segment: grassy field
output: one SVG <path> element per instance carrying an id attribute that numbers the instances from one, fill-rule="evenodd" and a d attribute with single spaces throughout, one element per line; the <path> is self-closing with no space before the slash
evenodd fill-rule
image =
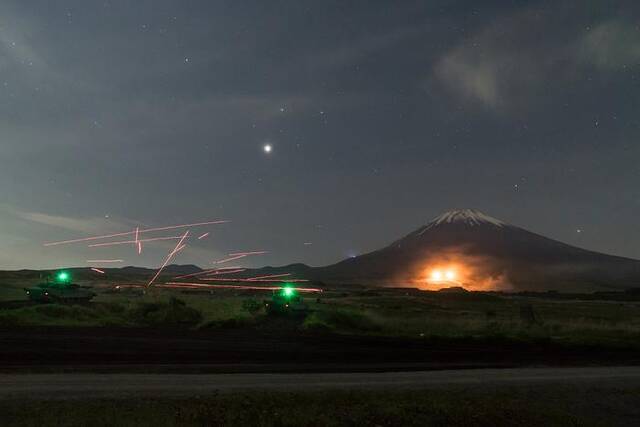
<path id="1" fill-rule="evenodd" d="M 640 348 L 640 302 L 569 300 L 480 293 L 451 293 L 373 290 L 375 291 L 325 292 L 319 299 L 315 296 L 305 299 L 310 309 L 308 316 L 295 325 L 297 329 L 314 333 L 366 334 L 424 339 L 484 339 L 518 341 L 550 341 L 571 344 Z M 0 306 L 0 325 L 119 326 L 142 326 L 155 327 L 167 325 L 189 328 L 249 327 L 258 328 L 267 320 L 264 309 L 252 311 L 248 302 L 258 305 L 270 294 L 260 292 L 252 294 L 218 291 L 214 293 L 191 294 L 165 290 L 143 295 L 100 292 L 93 302 L 87 305 L 66 306 L 62 305 Z M 17 286 L 4 286 L 0 294 L 6 297 L 14 294 Z M 18 296 L 24 300 L 24 292 Z"/>
<path id="2" fill-rule="evenodd" d="M 426 339 L 486 339 L 516 341 L 550 341 L 571 344 L 640 348 L 640 301 L 594 300 L 577 296 L 572 299 L 540 295 L 531 297 L 503 294 L 422 292 L 405 289 L 344 289 L 310 296 L 305 299 L 310 309 L 308 316 L 295 325 L 296 329 L 313 333 L 365 334 Z M 88 305 L 21 305 L 6 302 L 27 299 L 23 288 L 35 285 L 41 280 L 35 272 L 4 272 L 0 278 L 0 326 L 42 325 L 57 326 L 126 326 L 204 328 L 260 327 L 267 322 L 264 309 L 254 311 L 250 307 L 259 305 L 270 296 L 268 292 L 245 293 L 234 291 L 216 291 L 212 293 L 185 293 L 158 289 L 143 295 L 139 292 L 114 293 L 99 283 L 92 283 L 98 296 Z"/>
<path id="3" fill-rule="evenodd" d="M 640 304 L 632 302 L 590 301 L 563 301 L 547 299 L 471 293 L 453 294 L 425 293 L 425 295 L 348 297 L 327 300 L 325 305 L 307 319 L 306 325 L 311 327 L 315 323 L 324 323 L 335 329 L 348 328 L 365 330 L 386 335 L 422 337 L 490 337 L 517 340 L 551 340 L 569 343 L 588 344 L 605 344 L 615 346 L 635 345 L 640 335 Z M 340 318 L 350 318 L 354 322 L 340 322 Z M 342 317 L 334 314 L 342 312 Z"/>
<path id="4" fill-rule="evenodd" d="M 521 426 L 560 426 L 575 425 L 588 426 L 633 425 L 640 416 L 640 410 L 637 404 L 640 398 L 640 388 L 629 386 L 550 386 L 503 386 L 475 388 L 449 387 L 445 389 L 392 391 L 259 392 L 201 396 L 190 399 L 134 399 L 128 400 L 6 401 L 0 402 L 3 426 L 39 426 L 44 425 L 91 426 L 199 426 L 203 425 L 252 426 L 443 426 L 498 425 Z"/>

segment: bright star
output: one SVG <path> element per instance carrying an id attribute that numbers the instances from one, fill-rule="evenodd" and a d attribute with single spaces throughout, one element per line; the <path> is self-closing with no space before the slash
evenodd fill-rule
<path id="1" fill-rule="evenodd" d="M 272 146 L 271 144 L 265 144 L 263 147 L 263 149 L 265 153 L 269 153 L 271 152 L 273 147 Z"/>

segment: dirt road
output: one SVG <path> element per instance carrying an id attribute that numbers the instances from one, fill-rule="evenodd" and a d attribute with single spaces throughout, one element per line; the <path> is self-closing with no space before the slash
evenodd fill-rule
<path id="1" fill-rule="evenodd" d="M 192 331 L 101 327 L 103 328 L 23 327 L 19 328 L 0 328 L 0 372 L 10 374 L 19 372 L 42 373 L 70 372 L 175 373 L 330 372 L 452 369 L 471 368 L 510 368 L 536 366 L 640 365 L 640 356 L 636 351 L 581 347 L 568 347 L 550 343 L 516 343 L 500 341 L 492 342 L 473 340 L 443 341 L 365 336 L 314 335 L 275 329 L 269 332 L 241 329 L 225 329 Z"/>
<path id="2" fill-rule="evenodd" d="M 26 374 L 0 374 L 0 399 L 17 398 L 71 399 L 82 398 L 175 397 L 204 395 L 216 392 L 231 392 L 243 390 L 277 390 L 281 391 L 335 389 L 413 389 L 458 386 L 554 384 L 624 385 L 640 384 L 640 367 L 591 367 L 587 368 L 530 368 L 426 371 L 410 372 L 342 373 L 222 374 Z"/>

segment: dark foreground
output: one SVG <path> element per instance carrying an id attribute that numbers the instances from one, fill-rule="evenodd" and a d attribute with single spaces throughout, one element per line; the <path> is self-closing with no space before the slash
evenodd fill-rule
<path id="1" fill-rule="evenodd" d="M 568 346 L 547 341 L 521 342 L 487 338 L 419 339 L 303 333 L 279 324 L 266 331 L 233 327 L 203 330 L 106 327 L 25 327 L 0 329 L 0 425 L 76 425 L 80 426 L 147 425 L 160 426 L 189 425 L 274 426 L 293 425 L 334 426 L 349 425 L 532 425 L 636 425 L 640 415 L 640 361 L 636 348 Z"/>
<path id="2" fill-rule="evenodd" d="M 568 346 L 547 342 L 518 342 L 486 339 L 433 340 L 327 334 L 308 334 L 276 329 L 266 332 L 249 329 L 184 330 L 95 327 L 23 327 L 0 329 L 0 372 L 53 372 L 70 371 L 143 373 L 166 372 L 327 372 L 382 371 L 536 366 L 639 365 L 640 356 L 635 349 Z"/>
<path id="3" fill-rule="evenodd" d="M 632 385 L 640 387 L 640 367 L 594 367 L 588 368 L 529 368 L 507 369 L 478 369 L 402 372 L 322 373 L 296 373 L 192 374 L 0 374 L 0 399 L 21 398 L 32 398 L 61 400 L 68 399 L 107 398 L 175 397 L 185 397 L 242 391 L 313 391 L 330 389 L 343 390 L 371 390 L 434 389 L 451 386 L 558 385 L 607 385 L 611 386 Z"/>
<path id="4" fill-rule="evenodd" d="M 566 379 L 561 373 L 555 380 L 534 381 L 530 379 L 492 382 L 451 382 L 419 388 L 378 388 L 366 390 L 351 388 L 329 389 L 318 391 L 287 391 L 259 390 L 223 393 L 206 393 L 184 397 L 157 397 L 101 398 L 89 397 L 81 399 L 53 400 L 42 398 L 0 400 L 0 416 L 3 426 L 44 425 L 87 426 L 191 426 L 214 425 L 237 426 L 448 426 L 500 426 L 504 425 L 525 426 L 565 426 L 570 425 L 593 426 L 634 426 L 640 418 L 640 383 L 636 376 L 627 381 L 617 377 Z"/>

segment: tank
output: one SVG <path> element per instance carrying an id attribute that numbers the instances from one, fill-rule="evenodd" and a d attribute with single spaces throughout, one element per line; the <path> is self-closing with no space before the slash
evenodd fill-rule
<path id="1" fill-rule="evenodd" d="M 83 303 L 88 302 L 96 295 L 87 287 L 72 283 L 70 274 L 66 272 L 60 272 L 55 275 L 55 279 L 51 281 L 47 277 L 47 281 L 30 288 L 24 289 L 30 300 L 42 303 Z"/>
<path id="2" fill-rule="evenodd" d="M 309 307 L 304 303 L 303 299 L 295 288 L 287 286 L 284 286 L 283 288 L 273 291 L 272 299 L 264 302 L 268 314 L 279 315 L 306 316 Z"/>

